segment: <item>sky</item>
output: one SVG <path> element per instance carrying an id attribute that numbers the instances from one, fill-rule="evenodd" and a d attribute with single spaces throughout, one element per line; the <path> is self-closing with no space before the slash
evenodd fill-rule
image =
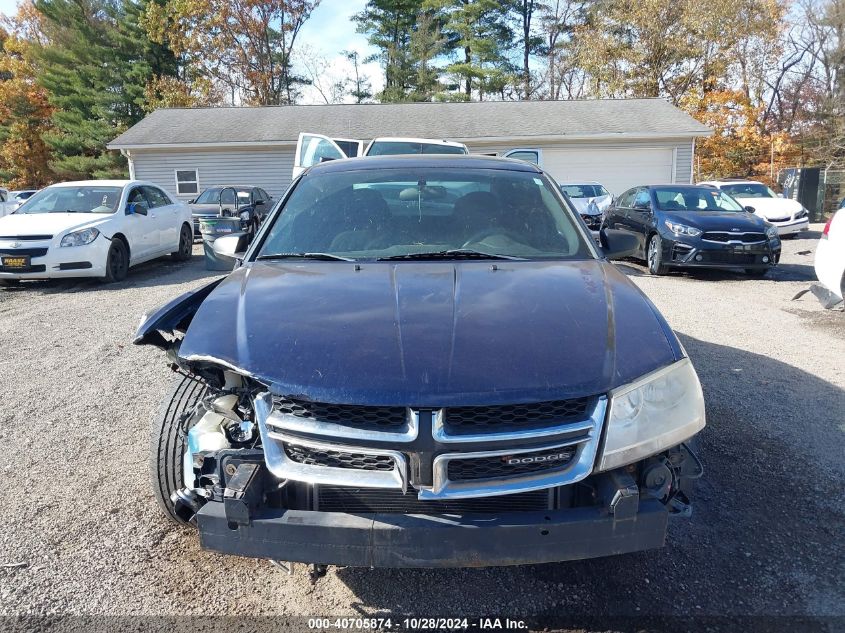
<path id="1" fill-rule="evenodd" d="M 326 58 L 328 64 L 323 83 L 328 86 L 334 81 L 341 80 L 351 75 L 351 65 L 339 52 L 343 50 L 356 50 L 362 59 L 373 52 L 363 35 L 356 33 L 356 26 L 351 20 L 352 15 L 362 10 L 367 0 L 322 0 L 321 4 L 316 8 L 301 30 L 297 41 L 299 46 L 310 53 Z M 377 62 L 364 65 L 362 71 L 371 81 L 373 92 L 377 92 L 382 88 L 383 74 Z M 305 87 L 300 103 L 325 103 L 316 89 Z M 0 13 L 12 16 L 16 13 L 18 0 L 0 0 Z M 352 101 L 348 96 L 346 101 Z"/>

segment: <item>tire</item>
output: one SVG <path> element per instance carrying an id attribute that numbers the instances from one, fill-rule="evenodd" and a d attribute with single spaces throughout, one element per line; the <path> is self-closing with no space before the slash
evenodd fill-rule
<path id="1" fill-rule="evenodd" d="M 662 240 L 659 234 L 654 234 L 649 239 L 646 251 L 647 264 L 649 273 L 653 275 L 662 275 L 667 272 L 667 268 L 663 263 Z"/>
<path id="2" fill-rule="evenodd" d="M 193 237 L 191 229 L 185 224 L 183 224 L 180 231 L 180 238 L 178 250 L 172 253 L 171 256 L 175 261 L 188 261 L 192 257 Z"/>
<path id="3" fill-rule="evenodd" d="M 127 277 L 129 266 L 129 257 L 128 250 L 124 242 L 120 239 L 113 239 L 111 246 L 108 252 L 106 263 L 106 271 L 102 280 L 106 283 L 110 283 L 123 281 Z"/>
<path id="4" fill-rule="evenodd" d="M 204 383 L 196 379 L 180 375 L 174 379 L 158 414 L 151 425 L 150 448 L 150 471 L 154 495 L 158 504 L 168 519 L 180 525 L 190 525 L 175 514 L 170 498 L 173 492 L 184 487 L 183 466 L 183 459 L 188 428 L 188 419 L 186 414 L 191 411 L 206 393 L 207 388 Z"/>
<path id="5" fill-rule="evenodd" d="M 770 269 L 745 269 L 746 274 L 750 277 L 760 279 L 765 278 L 769 270 Z"/>

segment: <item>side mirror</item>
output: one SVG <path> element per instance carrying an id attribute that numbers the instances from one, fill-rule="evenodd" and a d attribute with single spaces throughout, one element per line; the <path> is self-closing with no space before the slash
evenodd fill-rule
<path id="1" fill-rule="evenodd" d="M 647 211 L 651 211 L 651 205 L 648 201 L 644 203 L 640 202 L 641 203 L 635 203 L 633 207 L 634 209 L 638 210 Z"/>
<path id="2" fill-rule="evenodd" d="M 249 236 L 245 233 L 235 233 L 219 237 L 214 241 L 212 247 L 215 254 L 222 259 L 231 260 L 234 266 L 237 260 L 242 260 L 245 254 L 248 243 Z"/>
<path id="3" fill-rule="evenodd" d="M 265 205 L 265 201 L 263 200 L 257 200 L 253 203 L 255 207 L 256 206 L 263 206 Z"/>
<path id="4" fill-rule="evenodd" d="M 193 204 L 197 201 L 196 200 L 195 198 L 188 200 L 187 204 Z"/>
<path id="5" fill-rule="evenodd" d="M 753 206 L 745 206 L 744 209 L 747 213 L 754 214 L 756 210 Z"/>
<path id="6" fill-rule="evenodd" d="M 609 259 L 618 259 L 630 256 L 637 250 L 639 243 L 638 238 L 633 234 L 623 230 L 601 228 L 599 235 L 601 249 L 605 257 Z"/>
<path id="7" fill-rule="evenodd" d="M 136 202 L 134 203 L 130 203 L 127 205 L 126 214 L 129 215 L 139 215 L 148 216 L 148 209 L 146 203 L 140 202 Z"/>

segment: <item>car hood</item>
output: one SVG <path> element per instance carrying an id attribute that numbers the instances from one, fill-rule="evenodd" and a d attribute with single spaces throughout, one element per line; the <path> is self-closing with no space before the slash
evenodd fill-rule
<path id="1" fill-rule="evenodd" d="M 665 212 L 665 219 L 669 221 L 687 225 L 706 231 L 764 232 L 766 228 L 766 222 L 755 214 L 741 212 L 719 211 L 705 211 L 683 212 L 671 211 L 673 212 Z"/>
<path id="2" fill-rule="evenodd" d="M 24 214 L 14 213 L 0 218 L 0 236 L 9 237 L 36 235 L 55 235 L 71 229 L 101 225 L 113 217 L 113 214 L 79 213 L 58 213 Z"/>
<path id="3" fill-rule="evenodd" d="M 539 401 L 603 393 L 682 357 L 676 337 L 643 294 L 610 263 L 592 260 L 565 262 L 490 262 L 402 262 L 350 264 L 334 262 L 266 262 L 250 264 L 233 272 L 200 304 L 178 352 L 184 360 L 226 365 L 254 376 L 279 394 L 339 403 L 428 406 L 491 404 Z"/>
<path id="4" fill-rule="evenodd" d="M 610 196 L 598 196 L 600 197 L 582 198 L 576 198 L 571 200 L 576 209 L 580 214 L 593 215 L 599 214 L 610 206 L 611 198 Z"/>
<path id="5" fill-rule="evenodd" d="M 191 211 L 192 215 L 205 217 L 218 215 L 220 210 L 220 204 L 198 204 L 194 203 L 188 205 Z"/>
<path id="6" fill-rule="evenodd" d="M 798 201 L 786 198 L 735 198 L 744 206 L 752 206 L 755 210 L 755 214 L 765 218 L 781 218 L 789 216 L 801 210 L 802 206 Z"/>

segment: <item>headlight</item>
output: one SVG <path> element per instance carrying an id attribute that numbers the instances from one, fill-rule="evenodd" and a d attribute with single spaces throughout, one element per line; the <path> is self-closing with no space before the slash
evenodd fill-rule
<path id="1" fill-rule="evenodd" d="M 700 229 L 677 223 L 672 222 L 666 219 L 663 223 L 676 235 L 684 235 L 694 237 L 701 235 L 702 231 Z"/>
<path id="2" fill-rule="evenodd" d="M 705 415 L 703 395 L 697 375 L 689 359 L 684 359 L 648 375 L 636 382 L 611 392 L 605 443 L 598 470 L 605 471 L 635 462 L 678 444 L 691 437 L 705 426 Z"/>
<path id="3" fill-rule="evenodd" d="M 95 228 L 88 228 L 70 233 L 62 238 L 60 245 L 62 247 L 86 245 L 91 243 L 99 236 L 100 232 Z"/>
<path id="4" fill-rule="evenodd" d="M 775 239 L 779 237 L 778 230 L 776 226 L 771 226 L 766 229 L 766 234 L 769 239 Z"/>
<path id="5" fill-rule="evenodd" d="M 808 217 L 808 210 L 802 206 L 801 210 L 795 215 L 795 219 L 802 219 Z"/>

